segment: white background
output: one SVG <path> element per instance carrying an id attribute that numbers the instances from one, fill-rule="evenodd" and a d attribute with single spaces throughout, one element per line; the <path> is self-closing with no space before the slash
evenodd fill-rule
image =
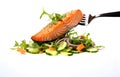
<path id="1" fill-rule="evenodd" d="M 116 11 L 120 11 L 120 5 L 119 0 L 65 0 L 14 0 L 1 0 L 0 3 L 0 77 L 53 77 L 120 77 L 120 46 L 120 32 L 119 28 L 120 24 L 120 18 L 98 18 L 94 20 L 87 26 L 78 26 L 74 29 L 80 33 L 88 32 L 91 34 L 91 38 L 95 41 L 97 45 L 104 45 L 105 49 L 101 50 L 97 53 L 84 53 L 77 55 L 76 55 L 69 57 L 59 55 L 59 56 L 52 57 L 44 55 L 34 55 L 30 54 L 22 55 L 15 51 L 10 50 L 11 46 L 12 48 L 15 40 L 19 41 L 24 39 L 26 40 L 30 40 L 31 36 L 37 32 L 41 29 L 48 23 L 44 17 L 42 21 L 39 18 L 41 11 L 42 13 L 42 8 L 45 8 L 48 12 L 52 13 L 53 12 L 63 13 L 72 10 L 77 9 L 81 9 L 83 13 L 87 14 L 91 13 L 91 14 L 95 15 L 106 12 Z"/>

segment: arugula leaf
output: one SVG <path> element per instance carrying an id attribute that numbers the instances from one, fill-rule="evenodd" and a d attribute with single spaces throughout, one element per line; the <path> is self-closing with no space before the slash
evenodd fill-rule
<path id="1" fill-rule="evenodd" d="M 39 47 L 38 43 L 33 42 L 35 43 L 32 44 L 34 48 L 39 48 Z"/>
<path id="2" fill-rule="evenodd" d="M 60 15 L 62 14 L 54 13 L 51 14 L 47 13 L 43 8 L 43 11 L 40 16 L 40 20 L 43 16 L 43 15 L 47 15 L 51 20 L 52 24 L 54 24 L 54 26 L 57 22 L 62 20 L 66 15 L 67 14 Z"/>
<path id="3" fill-rule="evenodd" d="M 19 44 L 16 40 L 15 43 L 14 47 L 19 46 Z"/>
<path id="4" fill-rule="evenodd" d="M 68 33 L 65 34 L 66 37 L 71 37 L 69 38 L 78 37 L 77 31 L 76 33 L 72 28 Z"/>
<path id="5" fill-rule="evenodd" d="M 22 40 L 22 42 L 19 46 L 24 49 L 26 49 L 28 47 L 28 43 L 27 45 L 26 40 Z"/>
<path id="6" fill-rule="evenodd" d="M 55 16 L 56 20 L 61 21 L 63 17 L 64 18 L 66 15 L 67 14 L 60 15 L 62 14 L 55 13 Z"/>
<path id="7" fill-rule="evenodd" d="M 58 22 L 56 20 L 52 20 L 52 24 L 56 24 Z"/>
<path id="8" fill-rule="evenodd" d="M 43 10 L 40 16 L 40 20 L 43 16 L 43 15 L 47 14 L 47 13 L 43 8 Z"/>

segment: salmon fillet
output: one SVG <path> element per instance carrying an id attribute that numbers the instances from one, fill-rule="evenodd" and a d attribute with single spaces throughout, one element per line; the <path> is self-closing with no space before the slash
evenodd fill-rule
<path id="1" fill-rule="evenodd" d="M 63 21 L 58 21 L 55 25 L 51 23 L 50 23 L 47 25 L 41 30 L 30 38 L 33 40 L 39 42 L 43 42 L 50 41 L 54 40 L 63 35 L 67 32 L 72 28 L 76 26 L 82 19 L 83 18 L 83 14 L 82 14 L 81 10 L 77 9 L 78 10 L 74 10 L 70 12 L 67 12 L 66 15 L 62 20 Z"/>

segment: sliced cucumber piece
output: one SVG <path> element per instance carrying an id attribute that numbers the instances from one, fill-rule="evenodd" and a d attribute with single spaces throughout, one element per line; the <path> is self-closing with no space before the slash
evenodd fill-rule
<path id="1" fill-rule="evenodd" d="M 61 51 L 60 54 L 66 56 L 72 56 L 73 54 L 74 53 L 70 52 Z"/>
<path id="2" fill-rule="evenodd" d="M 59 52 L 63 51 L 66 52 L 72 52 L 70 51 L 74 48 L 70 47 L 68 47 L 64 49 Z"/>
<path id="3" fill-rule="evenodd" d="M 67 45 L 67 43 L 63 41 L 59 43 L 58 48 L 57 50 L 60 51 L 64 49 L 65 49 L 65 48 Z"/>
<path id="4" fill-rule="evenodd" d="M 101 49 L 106 48 L 103 46 L 96 46 L 96 48 Z"/>
<path id="5" fill-rule="evenodd" d="M 78 54 L 83 51 L 72 50 L 71 52 L 75 54 Z"/>
<path id="6" fill-rule="evenodd" d="M 92 52 L 93 53 L 98 51 L 98 48 L 88 48 L 87 50 L 88 52 Z"/>
<path id="7" fill-rule="evenodd" d="M 46 54 L 53 56 L 55 56 L 59 53 L 55 50 L 46 49 L 46 51 L 45 49 Z"/>
<path id="8" fill-rule="evenodd" d="M 27 48 L 28 52 L 34 54 L 40 53 L 39 52 L 39 48 Z"/>

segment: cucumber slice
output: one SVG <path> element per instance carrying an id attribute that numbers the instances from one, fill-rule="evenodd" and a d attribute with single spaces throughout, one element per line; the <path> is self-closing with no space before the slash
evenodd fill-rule
<path id="1" fill-rule="evenodd" d="M 58 48 L 57 50 L 60 51 L 64 49 L 65 49 L 65 48 L 67 45 L 67 43 L 63 41 L 59 43 Z"/>
<path id="2" fill-rule="evenodd" d="M 72 52 L 70 51 L 74 48 L 72 47 L 66 47 L 66 48 L 60 51 L 61 53 L 61 51 L 68 52 Z"/>
<path id="3" fill-rule="evenodd" d="M 40 53 L 39 52 L 39 48 L 27 48 L 28 52 L 34 54 Z"/>
<path id="4" fill-rule="evenodd" d="M 96 48 L 101 49 L 106 48 L 103 46 L 96 46 Z"/>
<path id="5" fill-rule="evenodd" d="M 73 54 L 74 53 L 68 52 L 61 51 L 60 54 L 66 56 L 72 56 Z"/>
<path id="6" fill-rule="evenodd" d="M 75 54 L 78 54 L 83 51 L 79 51 L 73 50 L 71 52 Z"/>
<path id="7" fill-rule="evenodd" d="M 98 51 L 98 48 L 88 48 L 87 50 L 88 52 L 92 52 L 93 53 Z"/>
<path id="8" fill-rule="evenodd" d="M 59 53 L 55 50 L 46 49 L 46 51 L 45 49 L 46 54 L 53 56 L 55 56 Z"/>

